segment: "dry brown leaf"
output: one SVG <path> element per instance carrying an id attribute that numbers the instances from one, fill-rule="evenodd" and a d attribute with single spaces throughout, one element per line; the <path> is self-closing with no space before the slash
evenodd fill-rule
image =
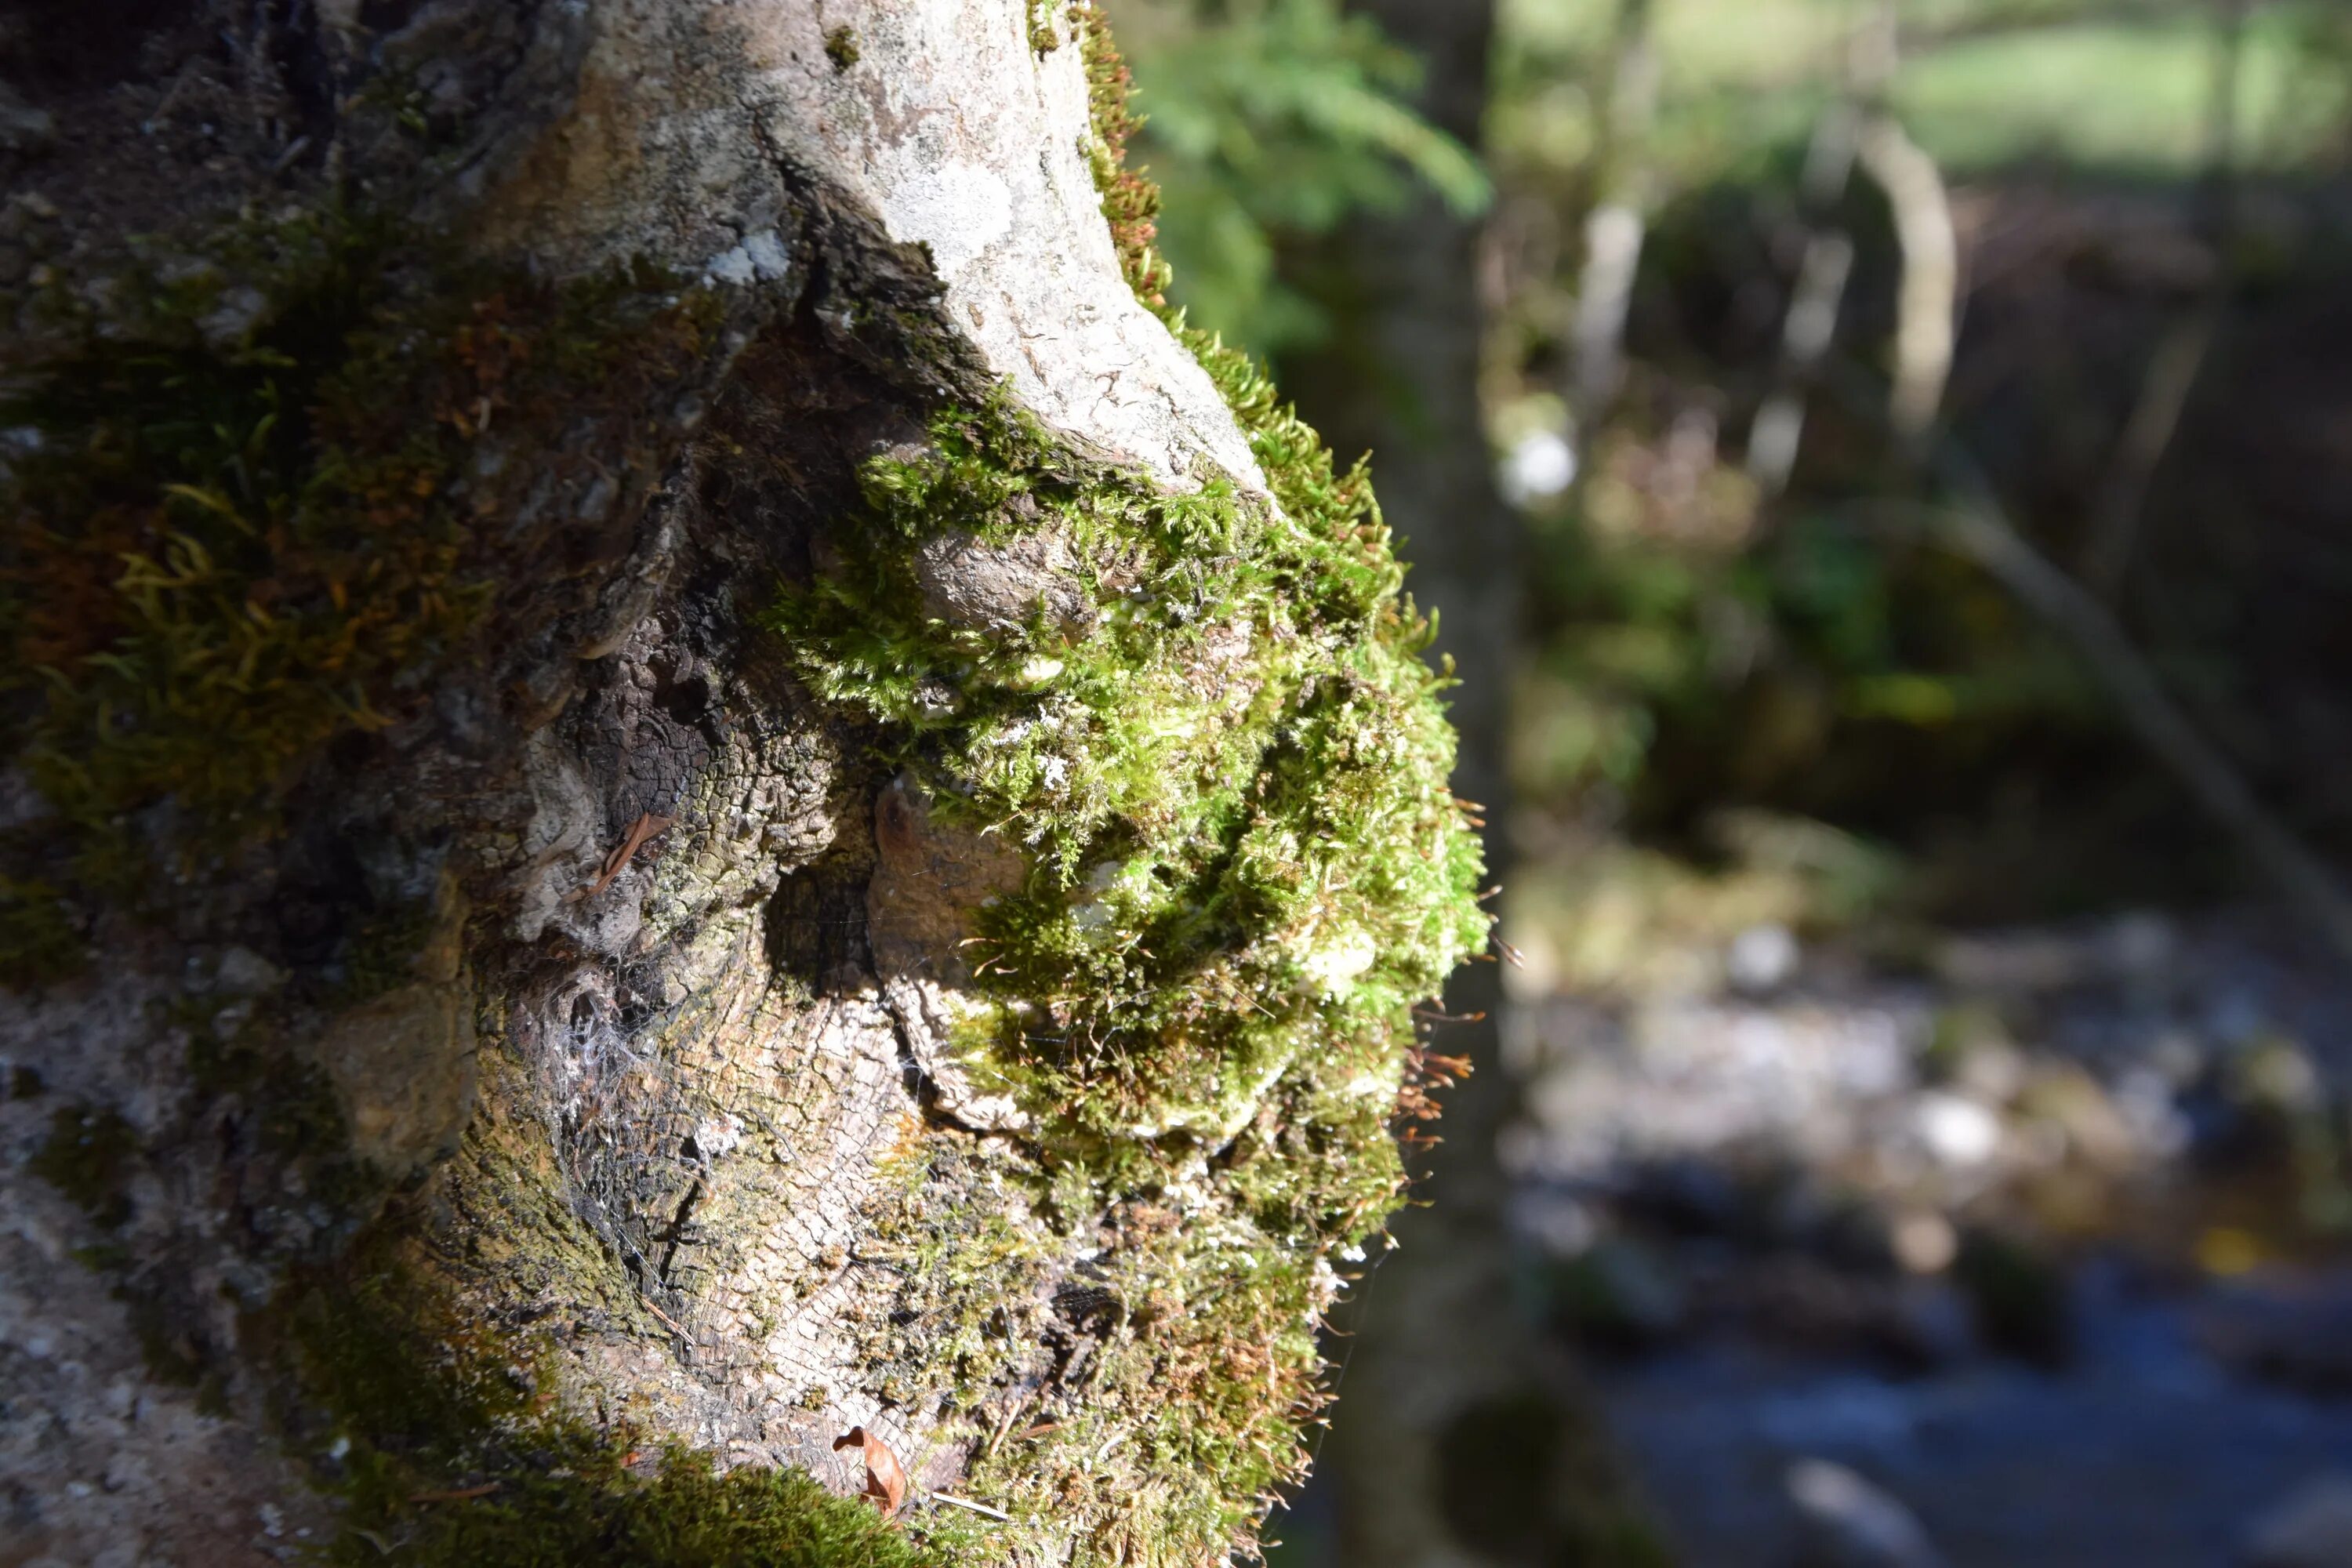
<path id="1" fill-rule="evenodd" d="M 577 898 L 592 898 L 600 893 L 625 868 L 636 852 L 644 844 L 673 825 L 675 819 L 669 816 L 647 813 L 640 816 L 628 830 L 620 845 L 610 854 L 601 868 L 601 875 Z"/>
<path id="2" fill-rule="evenodd" d="M 846 1447 L 860 1447 L 866 1464 L 866 1480 L 864 1495 L 874 1500 L 887 1517 L 895 1515 L 903 1504 L 907 1489 L 907 1477 L 897 1457 L 881 1439 L 859 1426 L 834 1440 L 833 1450 L 838 1452 Z"/>

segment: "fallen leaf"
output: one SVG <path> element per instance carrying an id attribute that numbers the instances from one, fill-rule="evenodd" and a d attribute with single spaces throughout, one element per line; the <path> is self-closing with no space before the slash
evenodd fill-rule
<path id="1" fill-rule="evenodd" d="M 647 841 L 673 825 L 674 817 L 647 813 L 641 815 L 628 830 L 622 843 L 610 854 L 601 868 L 601 875 L 578 898 L 592 898 L 600 893 L 625 869 L 637 850 Z"/>
<path id="2" fill-rule="evenodd" d="M 864 1495 L 874 1500 L 887 1517 L 896 1514 L 906 1500 L 907 1477 L 897 1457 L 881 1439 L 859 1426 L 834 1440 L 833 1448 L 836 1453 L 846 1447 L 860 1447 L 866 1464 L 866 1480 Z"/>

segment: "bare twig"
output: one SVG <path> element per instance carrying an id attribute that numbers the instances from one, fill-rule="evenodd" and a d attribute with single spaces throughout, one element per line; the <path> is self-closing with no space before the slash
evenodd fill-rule
<path id="1" fill-rule="evenodd" d="M 1973 560 L 2074 646 L 2137 737 L 2177 778 L 2200 807 L 2231 837 L 2286 900 L 2304 912 L 2339 955 L 2352 960 L 2352 897 L 2324 861 L 2266 808 L 2231 764 L 2172 698 L 2106 606 L 2038 552 L 2010 521 L 1990 481 L 1967 449 L 1948 435 L 1934 440 L 1927 453 L 1936 477 L 1962 501 L 1957 508 L 1885 500 L 1865 509 L 1886 518 L 1911 522 L 1929 539 Z M 1877 405 L 1866 378 L 1850 372 L 1830 378 L 1843 400 L 1861 409 Z"/>
<path id="2" fill-rule="evenodd" d="M 2183 411 L 2227 309 L 2237 226 L 2240 100 L 2243 65 L 2247 0 L 2219 0 L 2204 174 L 2204 226 L 2213 252 L 2213 270 L 2194 309 L 2168 329 L 2152 354 L 2095 510 L 2084 561 L 2084 577 L 2092 593 L 2113 604 L 2137 552 L 2147 490 L 2175 434 Z"/>
<path id="3" fill-rule="evenodd" d="M 2220 321 L 2220 300 L 2214 296 L 2171 325 L 2151 354 L 2136 405 L 2121 437 L 2095 507 L 2083 573 L 2086 585 L 2098 598 L 2113 603 L 2137 551 L 2147 491 L 2172 439 Z"/>
<path id="4" fill-rule="evenodd" d="M 1865 129 L 1859 150 L 1860 163 L 1885 192 L 1892 211 L 1902 262 L 1889 420 L 1900 438 L 1914 442 L 1925 435 L 1937 418 L 1952 363 L 1958 289 L 1958 250 L 1948 191 L 1934 160 L 1913 142 L 1891 114 L 1880 114 Z"/>
<path id="5" fill-rule="evenodd" d="M 1751 423 L 1747 449 L 1747 470 L 1768 500 L 1784 491 L 1801 444 L 1810 384 L 1832 339 L 1854 257 L 1853 238 L 1836 222 L 1836 209 L 1847 192 L 1866 119 L 1883 110 L 1885 85 L 1896 59 L 1895 17 L 1891 4 L 1875 5 L 1850 43 L 1844 90 L 1826 106 L 1815 124 L 1801 179 L 1800 196 L 1807 225 L 1805 243 L 1783 323 L 1780 359 L 1773 385 Z"/>
<path id="6" fill-rule="evenodd" d="M 649 1299 L 640 1297 L 642 1303 L 653 1316 L 679 1337 L 690 1341 L 692 1337 L 684 1327 L 678 1323 Z"/>
<path id="7" fill-rule="evenodd" d="M 1781 380 L 1759 408 L 1748 437 L 1747 468 L 1764 497 L 1775 497 L 1785 489 L 1803 437 L 1806 382 L 1832 339 L 1853 257 L 1853 241 L 1843 231 L 1824 228 L 1809 236 L 1783 328 Z"/>
<path id="8" fill-rule="evenodd" d="M 950 1505 L 998 1521 L 1010 1522 L 1011 1515 L 992 1507 L 950 1494 L 935 1491 L 926 1494 L 929 1500 Z"/>
<path id="9" fill-rule="evenodd" d="M 576 897 L 582 899 L 592 898 L 602 892 L 627 866 L 638 849 L 675 823 L 671 816 L 647 813 L 640 816 L 627 831 L 622 842 L 608 857 L 594 881 Z"/>

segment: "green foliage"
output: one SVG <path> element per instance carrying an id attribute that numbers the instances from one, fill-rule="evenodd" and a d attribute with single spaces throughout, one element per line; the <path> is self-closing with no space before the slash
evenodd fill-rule
<path id="1" fill-rule="evenodd" d="M 1975 173 L 2038 163 L 2110 175 L 2175 178 L 2196 174 L 2207 153 L 2218 9 L 2212 7 L 2101 5 L 2089 0 L 1906 0 L 1895 103 L 1916 140 L 1947 169 Z M 1652 26 L 1659 71 L 1658 116 L 1648 143 L 1656 173 L 1669 188 L 1686 189 L 1723 177 L 1754 178 L 1803 140 L 1838 81 L 1835 66 L 1865 8 L 1840 0 L 1654 0 Z M 1580 182 L 1596 148 L 1592 95 L 1618 0 L 1504 0 L 1498 22 L 1490 145 L 1506 184 L 1534 177 Z M 2337 158 L 2352 100 L 2344 70 L 2344 9 L 2331 0 L 2286 0 L 2250 8 L 2240 79 L 2241 157 L 2248 167 L 2286 169 Z"/>
<path id="2" fill-rule="evenodd" d="M 1529 711 L 1514 735 L 1514 782 L 1528 800 L 1558 802 L 1598 783 L 1630 791 L 1644 786 L 1661 735 L 1744 732 L 1744 740 L 1717 755 L 1749 788 L 1769 784 L 1773 772 L 1816 754 L 1831 727 L 1875 725 L 1955 737 L 1991 735 L 2033 723 L 2096 724 L 2097 704 L 2064 649 L 1995 585 L 1946 555 L 1894 551 L 1845 520 L 1813 513 L 1791 518 L 1773 535 L 1706 542 L 1549 522 L 1543 610 L 1552 628 L 1523 684 Z"/>
<path id="3" fill-rule="evenodd" d="M 2195 175 L 2210 154 L 2216 18 L 2192 12 L 2133 18 L 2044 16 L 2036 24 L 1956 40 L 1925 52 L 1904 73 L 1896 101 L 1923 144 L 1956 172 L 1969 173 L 2037 160 L 2128 175 L 2176 178 Z M 2331 153 L 2352 102 L 2339 60 L 2326 59 L 2310 28 L 2325 13 L 2287 5 L 2254 8 L 2237 70 L 2242 165 L 2257 169 L 2291 169 Z"/>
<path id="4" fill-rule="evenodd" d="M 1138 149 L 1168 200 L 1160 241 L 1181 282 L 1174 295 L 1194 321 L 1262 353 L 1318 337 L 1328 325 L 1311 302 L 1279 279 L 1276 257 L 1284 238 L 1327 233 L 1352 210 L 1393 210 L 1423 183 L 1465 213 L 1482 208 L 1490 192 L 1474 156 L 1410 106 L 1420 81 L 1420 66 L 1366 17 L 1346 15 L 1336 0 L 1135 0 L 1115 8 L 1139 76 L 1147 120 Z"/>

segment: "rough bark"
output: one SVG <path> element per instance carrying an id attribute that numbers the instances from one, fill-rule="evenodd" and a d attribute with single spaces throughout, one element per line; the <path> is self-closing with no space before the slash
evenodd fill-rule
<path id="1" fill-rule="evenodd" d="M 11 332 L 5 879 L 0 1343 L 6 1561 L 248 1563 L 320 1548 L 348 1561 L 830 1561 L 1211 1562 L 1243 1545 L 1319 1395 L 1312 1331 L 1335 1287 L 1325 1256 L 1377 1227 L 1398 1188 L 1386 1125 L 1410 1074 L 1404 1013 L 1477 938 L 1475 845 L 1444 782 L 1451 753 L 1368 501 L 1242 363 L 1181 340 L 1155 312 L 1146 195 L 1117 174 L 1118 77 L 1089 13 L 1044 0 L 292 4 L 32 10 L 0 42 L 15 97 L 2 284 Z M 864 1489 L 856 1427 L 903 1460 L 916 1500 L 892 1526 L 792 1479 Z"/>

